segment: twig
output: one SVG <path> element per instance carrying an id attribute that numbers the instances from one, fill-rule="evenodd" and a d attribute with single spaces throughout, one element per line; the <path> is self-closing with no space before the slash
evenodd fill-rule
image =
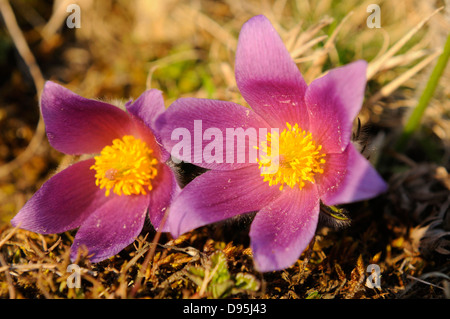
<path id="1" fill-rule="evenodd" d="M 9 295 L 10 299 L 15 299 L 16 297 L 15 289 L 14 288 L 13 281 L 10 274 L 9 273 L 9 269 L 8 265 L 5 260 L 2 254 L 0 252 L 0 265 L 2 266 L 2 270 L 5 269 L 4 272 L 5 272 L 6 280 L 8 284 Z"/>
<path id="2" fill-rule="evenodd" d="M 127 294 L 127 290 L 128 284 L 126 280 L 127 278 L 127 273 L 130 268 L 134 265 L 135 265 L 138 260 L 139 259 L 150 249 L 151 243 L 147 243 L 147 244 L 137 250 L 137 254 L 128 262 L 126 264 L 121 270 L 120 272 L 121 274 L 119 280 L 118 280 L 120 283 L 119 287 L 116 292 L 118 296 L 121 296 L 122 298 L 126 298 Z"/>
<path id="3" fill-rule="evenodd" d="M 12 229 L 10 231 L 0 242 L 0 248 L 10 239 L 19 228 L 21 223 L 18 224 L 20 225 L 18 225 Z"/>
<path id="4" fill-rule="evenodd" d="M 45 81 L 38 65 L 17 22 L 13 11 L 8 0 L 0 0 L 0 11 L 3 17 L 6 27 L 9 32 L 14 43 L 20 55 L 29 69 L 32 78 L 37 92 L 38 99 L 43 89 Z M 10 174 L 12 170 L 19 168 L 33 156 L 43 141 L 45 134 L 45 126 L 41 115 L 34 135 L 26 149 L 18 156 L 13 160 L 5 164 L 0 167 L 0 178 Z"/>
<path id="5" fill-rule="evenodd" d="M 12 270 L 17 270 L 22 272 L 33 271 L 33 270 L 46 269 L 51 270 L 57 268 L 57 264 L 45 263 L 38 263 L 36 264 L 24 264 L 14 265 L 10 265 L 9 269 Z"/>
<path id="6" fill-rule="evenodd" d="M 153 258 L 155 254 L 157 244 L 161 236 L 162 232 L 161 230 L 162 230 L 167 219 L 169 209 L 166 209 L 165 213 L 153 240 L 150 248 L 143 263 L 141 268 L 136 277 L 134 286 L 131 290 L 130 293 L 130 297 L 132 298 L 134 297 L 141 286 L 142 278 L 144 275 L 148 267 L 148 265 Z"/>
<path id="7" fill-rule="evenodd" d="M 78 2 L 74 0 L 63 0 L 57 2 L 51 17 L 42 30 L 43 40 L 48 41 L 53 35 L 57 33 L 57 31 L 66 18 L 67 13 L 66 10 L 69 4 Z"/>
<path id="8" fill-rule="evenodd" d="M 46 251 L 46 252 L 50 252 L 56 248 L 61 242 L 62 240 L 60 236 L 57 241 L 47 250 Z"/>
<path id="9" fill-rule="evenodd" d="M 409 275 L 407 275 L 407 278 L 412 279 L 418 282 L 420 282 L 434 287 L 436 288 L 440 288 L 438 289 L 444 290 L 444 288 L 435 284 L 429 282 L 413 276 Z"/>
<path id="10" fill-rule="evenodd" d="M 0 11 L 3 17 L 5 24 L 20 55 L 28 67 L 29 69 L 35 85 L 38 92 L 42 90 L 45 81 L 38 65 L 32 53 L 20 28 L 18 24 L 13 11 L 10 5 L 8 0 L 0 0 Z"/>
<path id="11" fill-rule="evenodd" d="M 302 275 L 303 275 L 303 273 L 306 268 L 307 264 L 308 264 L 312 254 L 316 240 L 316 236 L 313 236 L 313 237 L 310 243 L 306 252 L 305 253 L 305 257 L 303 261 L 299 270 L 299 274 Z"/>

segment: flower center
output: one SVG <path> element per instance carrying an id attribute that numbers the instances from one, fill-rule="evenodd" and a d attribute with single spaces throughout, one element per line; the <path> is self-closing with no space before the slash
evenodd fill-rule
<path id="1" fill-rule="evenodd" d="M 269 186 L 276 185 L 280 185 L 278 189 L 282 190 L 285 184 L 292 188 L 296 185 L 301 189 L 305 186 L 305 181 L 315 183 L 315 174 L 323 174 L 323 164 L 327 161 L 323 158 L 327 155 L 321 152 L 322 146 L 315 143 L 310 133 L 303 130 L 296 123 L 293 127 L 288 123 L 286 123 L 288 129 L 284 129 L 281 134 L 277 133 L 267 133 L 267 141 L 262 142 L 259 148 L 259 157 L 257 161 L 261 170 L 261 176 L 263 176 L 265 181 L 269 182 Z M 277 163 L 276 169 L 269 170 L 274 167 L 274 163 Z"/>
<path id="2" fill-rule="evenodd" d="M 95 164 L 89 168 L 95 170 L 96 185 L 102 189 L 106 188 L 106 196 L 110 195 L 111 190 L 118 195 L 147 194 L 147 191 L 152 191 L 152 186 L 151 182 L 157 174 L 156 166 L 158 163 L 157 159 L 152 156 L 153 150 L 148 147 L 146 143 L 129 135 L 119 139 L 114 139 L 111 145 L 104 147 L 99 156 L 95 156 Z"/>

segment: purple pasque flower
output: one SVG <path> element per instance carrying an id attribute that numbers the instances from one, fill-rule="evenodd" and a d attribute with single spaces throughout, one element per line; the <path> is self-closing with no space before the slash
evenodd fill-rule
<path id="1" fill-rule="evenodd" d="M 257 212 L 250 229 L 251 246 L 256 268 L 263 272 L 286 268 L 295 262 L 313 237 L 317 226 L 321 200 L 325 205 L 337 205 L 371 198 L 386 190 L 387 185 L 370 164 L 355 148 L 350 141 L 353 121 L 361 108 L 366 82 L 366 61 L 359 61 L 331 70 L 324 76 L 307 85 L 276 31 L 264 16 L 256 16 L 244 24 L 240 33 L 236 55 L 235 68 L 236 79 L 239 90 L 252 109 L 230 102 L 190 98 L 177 99 L 157 121 L 157 127 L 161 129 L 162 144 L 171 152 L 178 146 L 177 134 L 186 130 L 194 136 L 192 144 L 194 163 L 210 170 L 196 178 L 186 186 L 172 203 L 168 221 L 170 231 L 175 236 L 198 227 L 249 212 Z M 278 129 L 278 133 L 267 133 L 266 143 L 260 143 L 258 159 L 252 162 L 250 158 L 252 147 L 228 149 L 226 145 L 233 145 L 235 136 L 226 134 L 219 143 L 226 148 L 216 161 L 208 161 L 199 154 L 199 142 L 205 152 L 212 139 L 212 132 L 226 132 L 227 128 L 239 128 L 246 131 L 251 128 Z M 278 143 L 279 169 L 272 173 L 262 170 L 273 160 L 271 148 L 274 141 Z M 235 156 L 246 155 L 246 161 L 229 162 L 225 156 L 231 152 Z M 249 143 L 256 143 L 249 133 Z"/>
<path id="2" fill-rule="evenodd" d="M 49 142 L 54 148 L 63 153 L 72 155 L 87 154 L 98 154 L 95 157 L 75 163 L 52 177 L 39 189 L 11 221 L 12 225 L 42 234 L 59 233 L 79 227 L 71 249 L 71 258 L 74 259 L 80 246 L 84 245 L 88 250 L 92 262 L 98 262 L 115 254 L 134 241 L 143 227 L 147 212 L 150 220 L 155 228 L 159 227 L 166 210 L 178 189 L 174 174 L 165 162 L 171 155 L 158 144 L 159 134 L 155 129 L 155 118 L 165 110 L 164 102 L 160 91 L 154 89 L 145 91 L 137 100 L 126 104 L 127 112 L 107 103 L 84 98 L 53 82 L 47 82 L 42 93 L 41 109 Z"/>

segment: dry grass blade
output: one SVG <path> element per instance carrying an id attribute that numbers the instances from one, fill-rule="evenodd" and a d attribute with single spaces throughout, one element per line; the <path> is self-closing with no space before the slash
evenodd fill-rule
<path id="1" fill-rule="evenodd" d="M 367 79 L 370 79 L 378 72 L 383 68 L 385 63 L 399 51 L 424 25 L 426 23 L 434 16 L 444 8 L 442 7 L 437 9 L 431 14 L 427 17 L 421 21 L 412 29 L 398 41 L 385 53 L 376 60 L 370 62 L 368 67 L 367 74 Z"/>
<path id="2" fill-rule="evenodd" d="M 328 36 L 324 35 L 325 36 L 320 36 L 313 39 L 306 43 L 301 46 L 297 47 L 295 50 L 291 51 L 291 56 L 296 60 L 293 60 L 297 63 L 301 62 L 302 60 L 302 58 L 295 58 L 300 56 L 317 44 L 328 38 Z"/>
<path id="3" fill-rule="evenodd" d="M 416 74 L 427 66 L 441 54 L 442 50 L 438 50 L 425 58 L 420 62 L 410 69 L 403 73 L 394 80 L 384 86 L 377 92 L 368 100 L 367 104 L 372 104 L 376 102 L 382 98 L 390 95 L 404 83 L 411 78 Z"/>
<path id="4" fill-rule="evenodd" d="M 326 61 L 327 57 L 330 53 L 334 47 L 337 36 L 342 27 L 353 13 L 351 10 L 341 21 L 325 43 L 323 48 L 318 56 L 316 56 L 314 61 L 312 65 L 308 70 L 304 78 L 311 80 L 318 77 L 322 71 L 323 66 Z"/>
<path id="5" fill-rule="evenodd" d="M 191 20 L 201 28 L 208 32 L 216 38 L 224 45 L 229 49 L 233 51 L 237 48 L 237 42 L 236 38 L 231 35 L 225 28 L 209 17 L 200 11 L 188 5 L 182 5 L 177 9 L 185 15 L 185 18 Z"/>
<path id="6" fill-rule="evenodd" d="M 296 58 L 299 54 L 294 52 L 299 51 L 307 42 L 311 42 L 318 33 L 324 28 L 332 23 L 334 19 L 330 17 L 324 18 L 316 24 L 310 27 L 302 32 L 298 33 L 301 29 L 301 25 L 299 25 L 294 28 L 295 32 L 290 32 L 286 38 L 287 43 L 287 47 L 291 53 L 292 57 Z M 298 28 L 298 32 L 297 31 Z"/>
<path id="7" fill-rule="evenodd" d="M 391 58 L 385 63 L 383 68 L 379 70 L 381 71 L 386 70 L 390 70 L 396 67 L 401 66 L 406 66 L 419 59 L 428 55 L 432 54 L 433 52 L 430 53 L 429 50 L 419 50 L 415 51 L 413 48 L 404 54 L 395 56 Z"/>

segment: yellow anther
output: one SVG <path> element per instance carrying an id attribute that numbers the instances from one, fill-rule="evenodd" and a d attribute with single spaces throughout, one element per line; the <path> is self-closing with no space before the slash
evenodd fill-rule
<path id="1" fill-rule="evenodd" d="M 322 146 L 316 144 L 312 137 L 311 133 L 303 130 L 296 124 L 292 126 L 290 123 L 286 123 L 287 129 L 285 129 L 279 134 L 268 133 L 266 141 L 261 143 L 259 150 L 259 157 L 257 160 L 260 170 L 262 167 L 261 175 L 269 184 L 269 186 L 278 185 L 281 191 L 286 184 L 293 189 L 296 184 L 301 190 L 306 184 L 306 182 L 315 183 L 315 176 L 324 172 L 323 167 L 326 161 L 324 157 L 327 155 L 322 152 Z M 272 167 L 275 159 L 278 164 L 278 168 L 275 173 L 263 169 Z M 278 159 L 274 158 L 278 156 Z"/>
<path id="2" fill-rule="evenodd" d="M 96 171 L 95 177 L 96 179 L 95 183 L 102 189 L 106 189 L 105 195 L 109 197 L 111 190 L 118 195 L 132 195 L 147 194 L 147 191 L 152 191 L 152 185 L 151 181 L 156 177 L 158 160 L 152 156 L 153 151 L 149 148 L 145 142 L 130 135 L 128 135 L 120 139 L 113 140 L 112 145 L 104 147 L 99 156 L 95 156 L 95 164 L 89 168 Z"/>

